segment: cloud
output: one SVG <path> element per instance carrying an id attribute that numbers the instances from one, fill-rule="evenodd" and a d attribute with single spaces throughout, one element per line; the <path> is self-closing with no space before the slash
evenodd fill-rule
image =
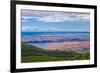
<path id="1" fill-rule="evenodd" d="M 38 17 L 30 16 L 22 16 L 21 18 L 22 22 L 28 22 L 28 20 L 35 18 L 36 18 Z"/>
<path id="2" fill-rule="evenodd" d="M 22 19 L 21 22 L 24 23 L 29 21 L 26 19 Z"/>
<path id="3" fill-rule="evenodd" d="M 23 32 L 28 31 L 26 32 L 31 31 L 35 31 L 40 30 L 36 28 L 38 27 L 34 26 L 22 26 L 22 31 L 25 31 Z"/>
<path id="4" fill-rule="evenodd" d="M 29 19 L 33 19 L 34 18 L 38 20 L 36 21 L 49 22 L 62 22 L 67 21 L 71 22 L 84 20 L 85 21 L 89 21 L 90 17 L 89 13 L 85 13 L 73 12 L 58 12 L 54 11 L 56 12 L 50 11 L 36 11 L 32 10 L 34 11 L 23 10 L 22 13 L 22 19 L 27 19 L 25 20 Z"/>
<path id="5" fill-rule="evenodd" d="M 57 31 L 61 30 L 61 29 L 53 27 L 51 27 L 49 28 L 41 29 L 41 31 Z"/>
<path id="6" fill-rule="evenodd" d="M 29 19 L 36 18 L 38 17 L 30 16 L 22 16 L 22 19 Z"/>
<path id="7" fill-rule="evenodd" d="M 43 29 L 45 28 L 42 28 L 34 26 L 22 26 L 22 32 L 28 32 L 41 31 L 59 31 L 63 29 L 61 29 L 52 27 L 48 28 L 50 27 Z"/>

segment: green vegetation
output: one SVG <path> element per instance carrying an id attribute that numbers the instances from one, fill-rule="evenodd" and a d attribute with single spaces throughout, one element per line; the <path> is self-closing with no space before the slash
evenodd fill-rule
<path id="1" fill-rule="evenodd" d="M 33 62 L 38 62 L 53 61 L 57 61 L 72 60 L 86 60 L 90 58 L 90 54 L 89 53 L 81 54 L 77 53 L 73 51 L 57 51 L 59 50 L 52 51 L 48 50 L 50 51 L 42 49 L 35 46 L 30 45 L 23 43 L 22 42 L 21 49 L 21 61 L 22 63 Z"/>

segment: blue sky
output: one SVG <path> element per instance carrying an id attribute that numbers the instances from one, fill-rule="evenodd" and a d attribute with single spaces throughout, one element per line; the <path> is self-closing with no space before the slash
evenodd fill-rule
<path id="1" fill-rule="evenodd" d="M 66 32 L 70 31 L 75 32 L 75 31 L 82 32 L 89 32 L 90 30 L 90 14 L 88 13 L 70 12 L 65 12 L 49 11 L 45 11 L 29 10 L 22 10 L 21 13 L 22 31 L 23 32 L 40 32 L 49 31 L 47 32 L 56 31 L 65 31 L 63 32 L 67 31 Z"/>

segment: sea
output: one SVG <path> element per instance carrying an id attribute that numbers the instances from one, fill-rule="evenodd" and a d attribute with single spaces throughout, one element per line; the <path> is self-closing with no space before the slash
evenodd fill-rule
<path id="1" fill-rule="evenodd" d="M 89 35 L 91 33 L 89 32 L 22 32 L 21 35 L 24 36 L 30 36 L 28 35 L 33 36 L 54 36 L 63 35 L 61 36 L 66 35 Z"/>

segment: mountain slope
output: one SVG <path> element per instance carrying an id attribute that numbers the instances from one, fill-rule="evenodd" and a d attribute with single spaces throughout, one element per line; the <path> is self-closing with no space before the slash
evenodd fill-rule
<path id="1" fill-rule="evenodd" d="M 51 50 L 47 50 L 39 48 L 35 46 L 23 43 L 22 42 L 21 49 L 21 60 L 23 63 L 30 62 L 38 62 L 51 61 L 55 61 L 70 60 L 84 60 L 89 59 L 90 55 L 89 57 L 89 53 L 85 54 L 81 54 L 71 51 L 63 51 Z"/>

